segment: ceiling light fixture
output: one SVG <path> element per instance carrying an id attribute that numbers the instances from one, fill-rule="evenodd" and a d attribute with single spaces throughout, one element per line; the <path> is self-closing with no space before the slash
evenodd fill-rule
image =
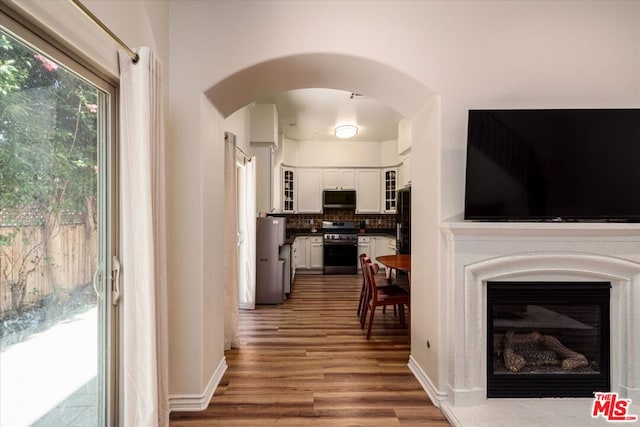
<path id="1" fill-rule="evenodd" d="M 358 130 L 357 126 L 353 125 L 340 125 L 342 126 L 338 126 L 334 129 L 334 133 L 336 137 L 345 139 L 346 138 L 350 138 L 358 134 Z"/>

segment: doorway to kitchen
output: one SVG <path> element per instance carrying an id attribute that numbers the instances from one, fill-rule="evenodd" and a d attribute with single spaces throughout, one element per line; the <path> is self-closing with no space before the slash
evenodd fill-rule
<path id="1" fill-rule="evenodd" d="M 204 93 L 209 102 L 200 106 L 201 113 L 212 117 L 210 131 L 184 139 L 192 142 L 193 152 L 213 157 L 221 150 L 223 121 L 261 95 L 303 88 L 350 88 L 364 93 L 393 108 L 408 120 L 421 144 L 411 148 L 414 155 L 423 158 L 420 169 L 429 175 L 423 183 L 423 206 L 438 206 L 437 195 L 438 152 L 439 97 L 420 82 L 393 66 L 359 56 L 313 52 L 273 58 L 228 72 Z M 191 326 L 198 325 L 210 331 L 211 335 L 206 345 L 201 338 L 184 334 L 180 328 L 174 328 L 170 338 L 183 340 L 184 346 L 174 349 L 173 357 L 181 360 L 200 361 L 209 367 L 204 374 L 210 379 L 205 394 L 200 391 L 201 384 L 185 379 L 185 388 L 202 409 L 206 407 L 224 369 L 224 356 L 218 357 L 218 350 L 224 347 L 224 312 L 213 309 L 208 299 L 187 298 L 171 301 L 171 311 L 183 313 L 193 313 L 193 303 L 203 307 L 203 317 L 190 315 Z M 229 247 L 214 237 L 208 247 L 195 249 L 195 256 L 205 256 L 201 261 L 208 265 L 215 262 L 215 256 L 222 257 Z M 171 277 L 192 276 L 187 266 L 172 262 Z M 170 396 L 171 408 L 177 410 L 190 404 L 183 395 Z M 225 283 L 214 281 L 205 289 L 215 295 L 222 295 Z M 177 159 L 175 165 L 177 173 L 189 171 L 192 163 Z M 432 312 L 412 313 L 420 325 L 436 314 Z M 204 194 L 217 194 L 218 181 L 207 181 Z M 423 280 L 435 270 L 425 267 L 416 271 L 416 280 Z M 428 216 L 417 230 L 427 236 L 432 235 L 425 231 L 435 217 Z M 188 224 L 190 219 L 180 210 L 173 212 L 175 221 Z M 174 374 L 184 379 L 189 371 L 186 365 L 174 367 Z M 222 220 L 223 209 L 211 204 L 214 220 Z M 175 235 L 176 245 L 192 245 L 186 236 Z M 426 290 L 417 289 L 416 297 L 420 300 L 427 298 Z M 410 148 L 413 136 L 410 131 L 406 136 L 405 150 Z M 216 145 L 215 152 L 209 153 L 201 148 Z M 202 284 L 197 281 L 187 285 L 197 290 Z M 426 333 L 421 329 L 412 330 L 412 335 Z M 220 326 L 211 330 L 211 324 Z M 175 108 L 181 108 L 179 100 Z"/>
<path id="2" fill-rule="evenodd" d="M 255 108 L 257 100 L 286 93 L 323 88 L 326 93 L 345 92 L 334 88 L 354 87 L 350 103 L 379 102 L 400 116 L 410 117 L 420 114 L 426 100 L 433 95 L 428 89 L 389 66 L 364 59 L 335 54 L 304 54 L 270 60 L 243 69 L 221 81 L 207 91 L 207 96 L 225 119 L 244 108 L 250 111 Z M 300 212 L 309 213 L 311 208 L 303 208 L 300 202 L 291 204 L 292 211 L 278 210 L 285 196 L 279 191 L 279 166 L 298 161 L 303 156 L 304 168 L 313 163 L 321 165 L 328 149 L 301 154 L 294 160 L 288 157 L 286 151 L 282 158 L 277 154 L 284 143 L 277 135 L 290 128 L 301 130 L 301 123 L 286 125 L 278 122 L 276 113 L 276 131 L 257 133 L 268 140 L 259 139 L 255 144 L 261 148 L 273 146 L 265 166 L 261 168 L 274 176 L 258 176 L 256 195 L 258 202 L 265 199 L 268 203 L 258 203 L 257 211 L 269 213 L 295 214 Z M 363 85 L 358 76 L 365 71 L 371 75 L 380 75 L 383 80 L 394 83 L 395 92 L 379 91 L 378 85 Z M 394 150 L 384 149 L 381 151 L 410 153 L 411 143 L 411 132 L 406 132 L 406 125 L 402 132 L 404 146 Z M 293 86 L 290 81 L 273 81 L 263 77 L 278 75 L 281 68 L 288 76 L 297 75 L 297 81 Z M 237 132 L 241 140 L 246 140 L 246 150 L 251 154 L 253 124 L 249 132 Z M 332 156 L 331 163 L 349 162 L 350 157 Z M 246 240 L 243 230 L 239 230 L 239 243 L 242 248 Z M 298 193 L 305 195 L 313 193 L 298 187 Z M 399 130 L 396 123 L 394 139 L 400 139 Z M 239 264 L 240 275 L 251 276 L 251 271 L 247 274 Z M 247 306 L 240 291 L 240 307 Z M 329 242 L 329 255 L 337 252 Z M 363 152 L 371 154 L 370 150 L 361 150 L 358 159 L 362 159 Z M 273 123 L 273 118 L 270 114 L 266 123 Z M 355 273 L 357 263 L 354 257 L 353 268 Z M 298 123 L 306 117 L 298 115 Z M 378 209 L 366 212 L 383 213 Z M 329 126 L 332 138 L 334 126 Z M 329 261 L 340 257 L 328 256 Z M 326 76 L 318 81 L 319 74 Z M 241 215 L 244 208 L 238 207 Z M 336 68 L 337 63 L 345 66 Z M 239 281 L 244 282 L 245 278 L 241 277 Z M 243 264 L 242 255 L 239 263 Z M 264 190 L 265 185 L 269 192 Z"/>

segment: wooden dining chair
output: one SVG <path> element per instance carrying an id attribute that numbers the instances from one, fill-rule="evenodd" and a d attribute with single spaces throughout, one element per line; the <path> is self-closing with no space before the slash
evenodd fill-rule
<path id="1" fill-rule="evenodd" d="M 369 323 L 367 333 L 367 340 L 370 339 L 375 313 L 375 309 L 379 306 L 384 307 L 388 305 L 398 305 L 400 321 L 403 326 L 406 325 L 404 309 L 405 304 L 410 310 L 410 297 L 408 292 L 398 286 L 382 286 L 378 287 L 375 280 L 375 276 L 379 269 L 378 263 L 367 263 L 366 286 L 366 300 L 361 318 L 361 328 L 364 328 L 364 320 L 368 311 L 370 311 Z"/>
<path id="2" fill-rule="evenodd" d="M 363 329 L 366 322 L 366 317 L 368 309 L 367 303 L 370 297 L 370 293 L 368 289 L 366 279 L 368 272 L 367 264 L 368 265 L 372 263 L 371 259 L 365 255 L 360 258 L 362 263 L 361 267 L 363 278 L 363 285 L 361 293 L 361 297 L 358 312 L 360 319 L 361 329 Z M 391 279 L 385 279 L 385 284 L 379 284 L 376 281 L 376 285 L 378 288 L 386 286 L 395 286 Z M 397 306 L 393 306 L 394 317 L 398 316 Z M 386 306 L 383 306 L 383 314 L 386 314 Z"/>
<path id="3" fill-rule="evenodd" d="M 366 287 L 366 281 L 365 277 L 366 273 L 366 269 L 365 267 L 366 263 L 370 263 L 371 261 L 367 254 L 364 253 L 359 255 L 359 260 L 361 269 L 362 277 L 362 284 L 359 302 L 357 311 L 357 315 L 360 316 L 362 312 L 365 303 Z"/>

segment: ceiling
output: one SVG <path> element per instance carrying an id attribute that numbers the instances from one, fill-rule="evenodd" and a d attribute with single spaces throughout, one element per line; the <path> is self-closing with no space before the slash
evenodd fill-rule
<path id="1" fill-rule="evenodd" d="M 356 124 L 359 129 L 357 135 L 349 140 L 364 141 L 381 141 L 397 139 L 398 133 L 398 123 L 403 117 L 395 110 L 365 95 L 344 91 L 332 89 L 311 88 L 293 90 L 255 99 L 255 104 L 275 104 L 278 110 L 279 130 L 288 139 L 302 141 L 331 141 L 340 140 L 334 135 L 333 130 L 337 125 L 346 124 Z"/>

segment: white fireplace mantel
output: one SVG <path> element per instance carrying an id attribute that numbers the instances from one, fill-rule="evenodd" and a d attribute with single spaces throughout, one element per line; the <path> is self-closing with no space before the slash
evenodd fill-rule
<path id="1" fill-rule="evenodd" d="M 640 224 L 614 223 L 569 223 L 481 222 L 449 221 L 441 223 L 441 229 L 446 238 L 443 291 L 447 299 L 446 319 L 448 364 L 447 371 L 448 390 L 445 405 L 450 409 L 486 405 L 490 399 L 486 399 L 486 344 L 487 340 L 486 307 L 486 283 L 493 280 L 528 281 L 607 281 L 611 283 L 611 390 L 640 404 L 640 274 Z"/>

